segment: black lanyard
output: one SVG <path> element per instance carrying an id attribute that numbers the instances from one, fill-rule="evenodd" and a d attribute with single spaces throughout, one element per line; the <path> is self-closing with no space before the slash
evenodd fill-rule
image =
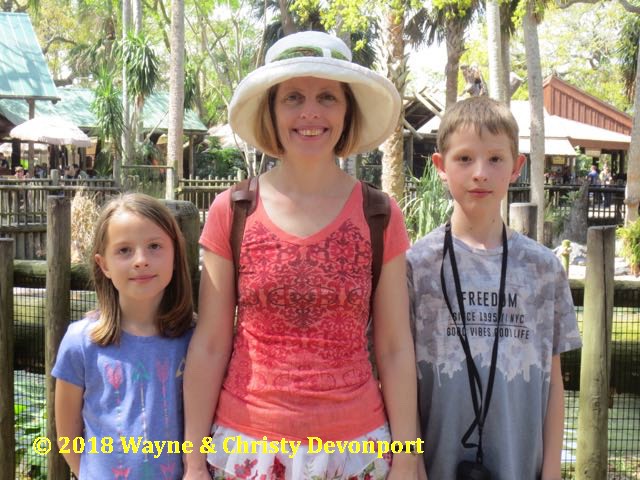
<path id="1" fill-rule="evenodd" d="M 505 300 L 505 285 L 507 266 L 508 250 L 506 228 L 503 223 L 502 236 L 503 250 L 498 302 L 498 316 L 495 329 L 495 334 L 486 395 L 484 399 L 481 379 L 476 365 L 471 354 L 469 341 L 466 332 L 466 317 L 459 275 L 454 252 L 450 221 L 445 227 L 443 255 L 440 274 L 443 294 L 467 360 L 467 370 L 471 394 L 475 416 L 474 420 L 462 438 L 462 445 L 466 448 L 477 448 L 476 462 L 483 464 L 482 436 L 484 425 L 488 412 L 495 376 L 498 348 L 498 330 L 502 317 L 502 311 Z M 448 297 L 444 273 L 444 262 L 448 252 L 455 286 L 459 309 L 459 313 L 462 321 L 462 329 L 456 320 Z M 478 428 L 478 443 L 472 443 L 468 441 L 476 427 Z"/>

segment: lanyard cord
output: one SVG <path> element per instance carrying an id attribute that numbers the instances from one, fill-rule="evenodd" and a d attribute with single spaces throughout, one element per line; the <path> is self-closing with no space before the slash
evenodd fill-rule
<path id="1" fill-rule="evenodd" d="M 498 301 L 498 315 L 496 324 L 493 348 L 486 394 L 486 399 L 483 398 L 482 384 L 478 370 L 471 354 L 470 346 L 466 331 L 466 317 L 458 269 L 455 257 L 450 222 L 445 227 L 444 247 L 440 273 L 441 282 L 444 298 L 453 321 L 467 361 L 467 371 L 475 418 L 462 438 L 461 442 L 465 448 L 477 447 L 476 462 L 482 465 L 483 461 L 482 437 L 484 425 L 488 412 L 495 376 L 498 348 L 498 330 L 502 317 L 502 312 L 505 301 L 505 286 L 507 266 L 508 250 L 506 228 L 504 224 L 502 230 L 502 241 L 503 245 L 501 271 Z M 448 252 L 451 266 L 462 325 L 461 329 L 455 318 L 447 292 L 444 271 L 444 262 Z M 478 443 L 474 444 L 468 441 L 476 427 L 478 428 Z"/>

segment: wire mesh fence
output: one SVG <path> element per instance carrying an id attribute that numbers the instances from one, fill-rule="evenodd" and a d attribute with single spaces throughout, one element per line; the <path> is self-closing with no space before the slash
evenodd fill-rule
<path id="1" fill-rule="evenodd" d="M 631 286 L 616 286 L 612 327 L 610 393 L 608 401 L 608 480 L 640 480 L 640 290 Z M 565 432 L 562 456 L 563 468 L 563 478 L 574 480 L 577 445 L 580 369 L 580 349 L 562 355 L 562 362 L 565 391 Z M 583 289 L 572 290 L 580 332 L 583 326 Z"/>
<path id="2" fill-rule="evenodd" d="M 611 395 L 609 401 L 609 469 L 608 480 L 640 480 L 640 289 L 616 287 L 612 337 Z M 45 457 L 35 455 L 31 449 L 31 443 L 36 436 L 44 435 L 46 410 L 44 366 L 44 332 L 46 291 L 41 285 L 24 283 L 14 289 L 15 379 L 16 459 L 18 478 L 46 479 Z M 565 389 L 565 435 L 562 456 L 564 479 L 575 479 L 575 464 L 577 445 L 580 357 L 580 350 L 564 353 L 562 358 Z M 71 303 L 71 321 L 78 320 L 95 307 L 95 293 L 90 291 L 74 291 L 70 291 Z M 583 305 L 583 290 L 576 288 L 573 292 L 579 326 L 582 331 Z"/>
<path id="3" fill-rule="evenodd" d="M 34 437 L 46 435 L 45 356 L 45 305 L 47 292 L 35 280 L 33 286 L 24 285 L 13 289 L 14 301 L 14 335 L 15 339 L 14 358 L 14 387 L 16 439 L 16 479 L 46 479 L 46 456 L 36 455 L 31 447 Z M 91 291 L 70 291 L 70 320 L 74 321 L 82 318 L 86 312 L 95 308 L 95 293 Z"/>

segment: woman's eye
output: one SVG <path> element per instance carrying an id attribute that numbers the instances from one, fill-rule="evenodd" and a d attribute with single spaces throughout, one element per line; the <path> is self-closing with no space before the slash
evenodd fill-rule
<path id="1" fill-rule="evenodd" d="M 161 248 L 161 245 L 157 243 L 153 243 L 150 245 L 150 249 L 155 250 L 157 250 Z"/>
<path id="2" fill-rule="evenodd" d="M 291 94 L 286 95 L 283 100 L 286 103 L 297 103 L 301 100 L 302 96 L 300 94 L 296 93 L 289 93 Z"/>
<path id="3" fill-rule="evenodd" d="M 331 103 L 336 101 L 337 100 L 336 96 L 330 93 L 325 93 L 320 96 L 320 101 L 324 103 Z"/>

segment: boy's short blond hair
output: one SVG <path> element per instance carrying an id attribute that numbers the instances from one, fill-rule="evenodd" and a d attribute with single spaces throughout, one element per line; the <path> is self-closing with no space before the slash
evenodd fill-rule
<path id="1" fill-rule="evenodd" d="M 497 101 L 486 96 L 476 96 L 457 102 L 448 109 L 442 119 L 437 136 L 437 147 L 440 154 L 444 156 L 449 148 L 449 139 L 452 134 L 462 128 L 471 127 L 475 129 L 477 134 L 481 135 L 484 129 L 494 135 L 505 134 L 509 139 L 514 160 L 518 157 L 519 150 L 518 145 L 519 131 L 517 123 L 512 113 L 506 104 Z"/>

